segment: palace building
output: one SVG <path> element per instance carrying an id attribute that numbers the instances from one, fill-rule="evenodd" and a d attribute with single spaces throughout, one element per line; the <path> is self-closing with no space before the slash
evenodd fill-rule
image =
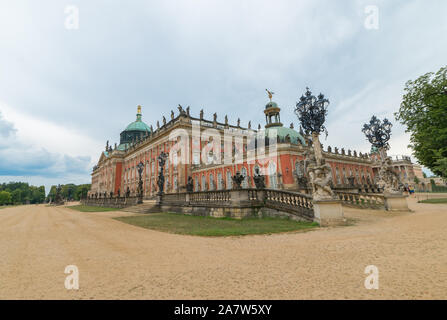
<path id="1" fill-rule="evenodd" d="M 217 114 L 213 114 L 213 120 L 205 119 L 203 109 L 198 117 L 191 116 L 189 107 L 184 109 L 179 105 L 177 115 L 172 110 L 169 121 L 164 116 L 161 122 L 157 121 L 156 128 L 143 122 L 142 108 L 138 106 L 136 120 L 128 125 L 120 135 L 120 143 L 112 147 L 108 142 L 92 172 L 92 183 L 90 195 L 123 195 L 128 191 L 132 196 L 136 194 L 139 180 L 138 165 L 144 164 L 142 175 L 144 198 L 154 197 L 158 191 L 157 180 L 159 171 L 157 158 L 162 151 L 169 154 L 165 167 L 165 184 L 164 191 L 168 193 L 185 192 L 189 176 L 193 179 L 194 191 L 212 191 L 232 188 L 232 177 L 238 172 L 245 177 L 242 184 L 244 188 L 254 188 L 253 176 L 259 172 L 265 176 L 266 187 L 272 189 L 281 189 L 308 193 L 310 189 L 306 173 L 306 155 L 309 151 L 310 140 L 301 130 L 297 131 L 292 124 L 287 128 L 281 122 L 279 106 L 270 99 L 264 110 L 266 122 L 264 128 L 252 129 L 250 121 L 247 127 L 241 127 L 239 119 L 236 124 L 229 124 L 226 115 L 223 122 L 217 120 Z M 333 148 L 329 146 L 323 152 L 326 162 L 332 167 L 333 188 L 353 189 L 373 184 L 378 170 L 378 152 L 372 148 L 371 153 L 363 153 L 342 148 Z M 395 171 L 399 174 L 404 184 L 413 185 L 415 171 L 409 157 L 402 157 L 393 161 Z"/>

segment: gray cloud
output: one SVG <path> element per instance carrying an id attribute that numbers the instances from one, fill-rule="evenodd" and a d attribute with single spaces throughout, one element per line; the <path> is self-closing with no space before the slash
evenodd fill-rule
<path id="1" fill-rule="evenodd" d="M 216 111 L 220 120 L 227 114 L 233 123 L 240 116 L 241 123 L 264 124 L 263 108 L 267 100 L 264 89 L 268 88 L 276 92 L 275 99 L 282 109 L 282 118 L 285 125 L 298 122 L 293 112 L 295 103 L 308 85 L 316 93 L 323 91 L 331 101 L 327 126 L 329 130 L 328 144 L 355 148 L 360 151 L 367 151 L 369 147 L 360 131 L 361 124 L 375 114 L 392 119 L 399 105 L 405 82 L 429 71 L 433 71 L 446 64 L 447 44 L 443 39 L 447 31 L 446 2 L 441 0 L 351 1 L 222 1 L 156 1 L 123 3 L 118 1 L 83 1 L 17 1 L 0 4 L 0 19 L 4 27 L 0 29 L 0 61 L 2 65 L 0 76 L 0 100 L 37 119 L 43 119 L 83 133 L 101 142 L 118 140 L 120 131 L 134 119 L 137 104 L 143 105 L 144 120 L 153 125 L 179 103 L 190 106 L 194 115 L 203 108 L 208 118 Z M 82 168 L 85 158 L 79 159 L 74 156 L 66 161 L 49 149 L 36 151 L 36 171 L 54 168 Z M 374 3 L 379 7 L 380 28 L 375 31 L 364 29 L 364 7 Z M 79 6 L 80 30 L 65 30 L 64 25 L 64 7 L 73 4 Z M 410 153 L 405 144 L 404 128 L 395 123 L 393 134 L 393 153 Z M 98 159 L 99 151 L 90 157 Z"/>
<path id="2" fill-rule="evenodd" d="M 16 130 L 11 122 L 7 121 L 2 117 L 2 113 L 0 111 L 0 137 L 3 138 L 7 138 L 15 134 Z"/>

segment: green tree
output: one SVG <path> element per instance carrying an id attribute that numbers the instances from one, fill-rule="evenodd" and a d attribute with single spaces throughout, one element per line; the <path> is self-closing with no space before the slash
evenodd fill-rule
<path id="1" fill-rule="evenodd" d="M 447 177 L 447 67 L 443 67 L 436 73 L 430 72 L 413 81 L 406 82 L 405 93 L 399 111 L 395 113 L 396 119 L 406 126 L 407 130 L 411 135 L 410 142 L 415 156 L 421 164 L 430 169 L 433 173 L 442 177 Z"/>
<path id="2" fill-rule="evenodd" d="M 85 185 L 81 185 L 77 186 L 75 197 L 75 200 L 79 200 L 86 197 L 89 190 L 90 190 L 91 186 L 90 184 L 83 184 Z"/>
<path id="3" fill-rule="evenodd" d="M 419 184 L 420 181 L 419 178 L 415 176 L 414 178 L 414 182 L 415 184 Z"/>
<path id="4" fill-rule="evenodd" d="M 22 201 L 22 190 L 20 189 L 15 189 L 11 194 L 12 198 L 12 202 L 15 204 L 20 204 Z"/>
<path id="5" fill-rule="evenodd" d="M 11 193 L 6 191 L 0 191 L 0 205 L 7 205 L 12 203 L 12 200 Z"/>

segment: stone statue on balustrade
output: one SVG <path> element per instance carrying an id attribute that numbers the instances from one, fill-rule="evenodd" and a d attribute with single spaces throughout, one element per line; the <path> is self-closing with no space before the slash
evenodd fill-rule
<path id="1" fill-rule="evenodd" d="M 331 188 L 332 176 L 332 170 L 330 165 L 326 163 L 324 158 L 320 157 L 317 158 L 315 154 L 314 148 L 312 145 L 305 153 L 306 157 L 305 164 L 305 171 L 309 177 L 309 181 L 312 191 L 314 201 L 331 200 L 335 199 L 335 194 Z"/>
<path id="2" fill-rule="evenodd" d="M 187 192 L 193 192 L 194 188 L 194 185 L 193 180 L 191 176 L 188 176 L 187 185 L 186 183 L 186 188 Z"/>
<path id="3" fill-rule="evenodd" d="M 253 180 L 257 189 L 264 189 L 265 187 L 265 177 L 262 175 L 260 173 L 258 168 L 256 168 L 255 171 L 255 173 L 253 177 Z"/>
<path id="4" fill-rule="evenodd" d="M 403 185 L 398 174 L 393 170 L 392 162 L 391 157 L 385 157 L 385 159 L 381 160 L 381 165 L 378 174 L 377 185 L 382 189 L 384 194 L 396 194 L 394 195 L 402 194 Z"/>
<path id="5" fill-rule="evenodd" d="M 242 187 L 241 185 L 243 181 L 246 178 L 238 171 L 237 170 L 236 175 L 232 176 L 233 185 L 233 189 L 238 190 L 242 189 Z"/>

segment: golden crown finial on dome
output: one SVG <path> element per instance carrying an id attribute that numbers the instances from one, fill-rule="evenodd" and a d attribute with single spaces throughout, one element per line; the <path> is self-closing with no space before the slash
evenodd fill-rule
<path id="1" fill-rule="evenodd" d="M 140 114 L 141 114 L 141 107 L 142 109 L 141 105 L 138 105 L 137 108 L 137 113 Z"/>

